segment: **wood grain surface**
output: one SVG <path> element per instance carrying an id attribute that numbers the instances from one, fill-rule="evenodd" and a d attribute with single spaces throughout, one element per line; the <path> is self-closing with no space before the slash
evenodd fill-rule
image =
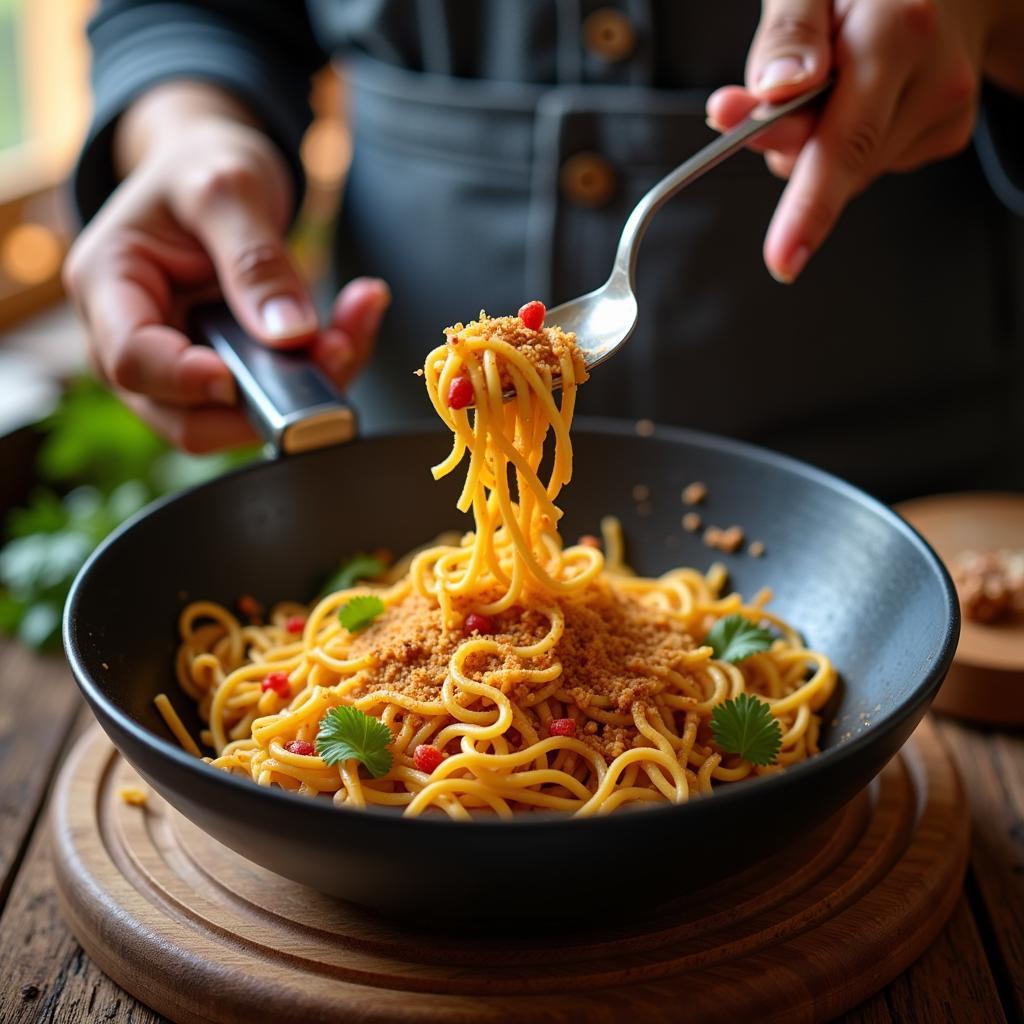
<path id="1" fill-rule="evenodd" d="M 998 1022 L 1024 1020 L 1024 963 L 1019 922 L 1024 918 L 1024 734 L 975 729 L 950 720 L 937 719 L 939 731 L 959 767 L 972 804 L 973 839 L 966 885 L 945 928 L 921 957 L 883 989 L 839 1018 L 843 1024 L 929 1024 L 933 1022 Z M 155 1024 L 166 1020 L 107 978 L 71 935 L 59 911 L 50 858 L 48 830 L 39 827 L 40 811 L 56 761 L 68 748 L 63 740 L 50 747 L 52 759 L 32 755 L 34 730 L 42 725 L 39 737 L 84 729 L 93 719 L 80 703 L 66 667 L 57 658 L 38 658 L 0 640 L 0 704 L 7 705 L 31 695 L 48 714 L 32 717 L 32 728 L 0 716 L 0 807 L 18 807 L 18 820 L 37 823 L 34 834 L 26 832 L 20 849 L 7 832 L 13 817 L 4 817 L 4 838 L 16 852 L 3 877 L 9 891 L 0 915 L 0 1020 L 7 1024 L 92 1024 L 96 1022 Z M 15 801 L 9 776 L 11 743 L 26 743 L 30 754 L 15 777 L 19 794 L 28 794 L 28 801 Z M 33 686 L 23 686 L 19 681 L 32 675 Z"/>
<path id="2" fill-rule="evenodd" d="M 967 858 L 968 818 L 958 774 L 932 726 L 925 723 L 907 750 L 887 767 L 876 784 L 828 824 L 758 868 L 619 927 L 558 936 L 545 927 L 525 936 L 501 933 L 500 899 L 517 898 L 513 884 L 495 900 L 495 921 L 484 936 L 430 932 L 428 922 L 412 926 L 389 923 L 273 875 L 220 846 L 151 793 L 145 807 L 128 806 L 118 796 L 119 788 L 139 781 L 98 729 L 82 738 L 59 776 L 53 815 L 57 888 L 66 917 L 91 957 L 130 992 L 177 1021 L 240 1023 L 322 1020 L 541 1021 L 826 1021 L 864 999 L 908 967 L 931 942 L 956 904 Z M 624 887 L 591 897 L 630 899 Z M 445 882 L 436 882 L 440 905 Z"/>

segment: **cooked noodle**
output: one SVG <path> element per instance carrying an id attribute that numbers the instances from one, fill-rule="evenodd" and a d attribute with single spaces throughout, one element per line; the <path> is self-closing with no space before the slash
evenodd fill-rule
<path id="1" fill-rule="evenodd" d="M 223 606 L 194 602 L 182 612 L 177 678 L 208 726 L 200 738 L 215 751 L 212 766 L 306 795 L 331 794 L 338 806 L 400 806 L 408 816 L 437 809 L 456 819 L 541 809 L 589 816 L 636 804 L 682 801 L 755 774 L 777 771 L 817 753 L 821 710 L 837 681 L 828 657 L 805 648 L 794 629 L 766 610 L 767 591 L 746 604 L 738 594 L 720 596 L 725 570 L 675 569 L 654 580 L 632 575 L 624 564 L 618 523 L 603 522 L 605 556 L 594 542 L 562 547 L 556 501 L 572 470 L 571 423 L 577 387 L 586 376 L 574 339 L 551 327 L 532 332 L 516 318 L 488 319 L 449 329 L 446 343 L 430 353 L 423 368 L 427 390 L 436 411 L 453 433 L 452 453 L 432 471 L 436 479 L 467 467 L 458 509 L 472 512 L 476 528 L 458 541 L 436 543 L 418 552 L 392 581 L 330 593 L 313 607 L 278 605 L 265 624 L 245 625 Z M 321 719 L 337 705 L 350 705 L 380 719 L 392 732 L 392 767 L 382 778 L 370 778 L 354 759 L 330 766 L 317 755 L 286 750 L 293 741 L 315 742 Z M 761 696 L 782 728 L 782 748 L 772 765 L 758 766 L 717 746 L 708 723 L 714 707 L 744 692 Z M 774 627 L 779 636 L 771 647 L 736 664 L 716 660 L 701 642 L 717 620 L 733 614 Z M 366 628 L 349 635 L 336 614 L 355 594 L 379 594 L 385 610 Z M 447 400 L 455 378 L 469 377 L 474 408 L 452 408 Z M 415 749 L 429 743 L 445 756 L 431 773 L 416 768 Z M 285 696 L 263 683 L 273 672 L 288 674 Z M 555 442 L 546 478 L 539 471 L 549 433 Z M 288 619 L 306 615 L 300 636 L 288 632 Z M 487 629 L 467 632 L 468 615 Z M 561 377 L 561 397 L 553 394 L 552 377 Z"/>

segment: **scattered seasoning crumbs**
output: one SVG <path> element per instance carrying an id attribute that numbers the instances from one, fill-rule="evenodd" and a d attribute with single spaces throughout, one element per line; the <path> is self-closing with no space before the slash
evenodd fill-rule
<path id="1" fill-rule="evenodd" d="M 588 721 L 584 727 L 584 732 L 588 734 L 593 735 L 597 733 L 598 727 L 596 722 L 592 720 L 588 720 Z"/>
<path id="2" fill-rule="evenodd" d="M 648 500 L 650 496 L 650 490 L 648 486 L 641 484 L 636 484 L 632 490 L 632 497 L 635 502 L 644 502 Z"/>
<path id="3" fill-rule="evenodd" d="M 105 662 L 101 662 L 101 667 L 105 670 L 109 670 L 109 664 Z"/>
<path id="4" fill-rule="evenodd" d="M 143 788 L 136 786 L 124 786 L 119 788 L 118 795 L 123 802 L 128 805 L 142 807 L 146 805 L 147 799 L 147 793 Z"/>
<path id="5" fill-rule="evenodd" d="M 702 525 L 702 519 L 698 512 L 689 512 L 682 516 L 682 525 L 685 530 L 692 533 L 698 531 Z"/>
<path id="6" fill-rule="evenodd" d="M 641 419 L 635 423 L 635 432 L 642 437 L 648 437 L 653 435 L 655 429 L 655 425 L 653 421 L 649 419 Z"/>
<path id="7" fill-rule="evenodd" d="M 749 555 L 753 557 L 762 557 L 765 552 L 765 547 L 764 543 L 758 540 L 755 540 L 749 545 L 748 550 Z"/>
<path id="8" fill-rule="evenodd" d="M 703 542 L 707 546 L 726 553 L 734 553 L 743 546 L 744 535 L 741 527 L 734 525 L 725 530 L 710 525 L 705 531 L 703 537 Z"/>
<path id="9" fill-rule="evenodd" d="M 707 498 L 707 488 L 705 484 L 699 481 L 695 481 L 687 486 L 682 493 L 682 500 L 684 504 L 691 505 L 696 505 L 701 503 Z"/>

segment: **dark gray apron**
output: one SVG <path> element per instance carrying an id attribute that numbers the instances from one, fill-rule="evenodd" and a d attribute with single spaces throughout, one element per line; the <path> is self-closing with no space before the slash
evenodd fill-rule
<path id="1" fill-rule="evenodd" d="M 769 277 L 760 258 L 763 235 L 781 188 L 757 156 L 742 153 L 690 188 L 661 212 L 643 243 L 638 268 L 640 324 L 626 350 L 596 372 L 580 394 L 580 412 L 655 419 L 748 438 L 812 461 L 890 498 L 950 486 L 1024 486 L 1024 392 L 1021 279 L 1024 262 L 1024 222 L 1009 215 L 988 189 L 973 152 L 911 175 L 886 177 L 850 206 L 834 234 L 795 286 L 780 286 Z M 394 296 L 373 364 L 352 392 L 368 430 L 431 417 L 417 369 L 448 323 L 486 311 L 505 315 L 534 297 L 552 305 L 597 286 L 609 271 L 618 233 L 631 207 L 650 185 L 712 137 L 703 120 L 707 88 L 669 90 L 623 85 L 527 85 L 463 79 L 406 70 L 362 56 L 347 62 L 356 143 L 337 238 L 339 275 L 374 274 L 389 280 Z M 597 206 L 565 177 L 566 161 L 583 152 L 610 173 Z"/>

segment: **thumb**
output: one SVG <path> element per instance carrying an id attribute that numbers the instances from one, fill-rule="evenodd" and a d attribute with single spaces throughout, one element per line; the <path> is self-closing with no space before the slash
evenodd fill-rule
<path id="1" fill-rule="evenodd" d="M 765 0 L 761 19 L 747 60 L 746 79 L 748 88 L 760 99 L 778 102 L 795 96 L 825 79 L 831 64 L 831 0 Z"/>
<path id="2" fill-rule="evenodd" d="M 318 329 L 317 315 L 306 285 L 293 263 L 280 230 L 260 204 L 249 201 L 244 194 L 236 194 L 211 205 L 192 227 L 213 260 L 221 289 L 228 304 L 239 321 L 252 336 L 274 347 L 294 347 L 308 342 Z"/>

